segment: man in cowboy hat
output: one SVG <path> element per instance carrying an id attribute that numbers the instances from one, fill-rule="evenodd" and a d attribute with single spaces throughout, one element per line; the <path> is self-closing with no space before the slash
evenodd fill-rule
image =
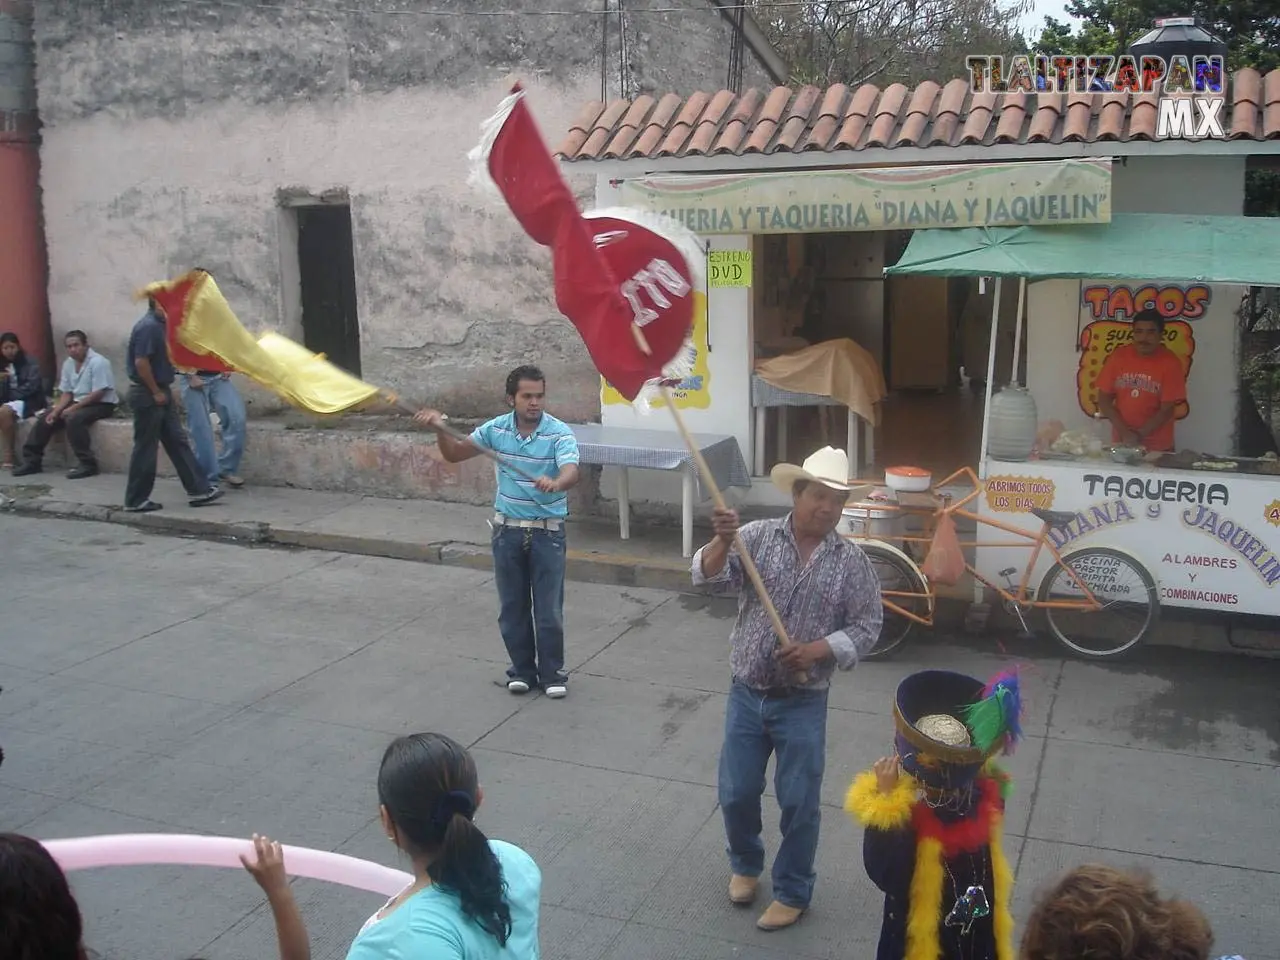
<path id="1" fill-rule="evenodd" d="M 725 735 L 719 767 L 719 799 L 727 835 L 730 866 L 729 899 L 738 906 L 753 903 L 764 866 L 761 802 L 769 756 L 776 752 L 775 788 L 781 810 L 782 841 L 772 867 L 772 902 L 757 921 L 759 929 L 772 931 L 793 925 L 809 906 L 816 876 L 814 866 L 820 826 L 820 796 L 824 770 L 827 692 L 835 668 L 850 670 L 878 640 L 882 619 L 879 579 L 862 550 L 835 532 L 844 506 L 852 494 L 846 453 L 826 446 L 799 465 L 778 464 L 770 479 L 793 498 L 793 510 L 784 517 L 739 525 L 735 510 L 714 511 L 715 538 L 697 551 L 692 562 L 692 581 L 720 593 L 737 593 L 740 607 L 731 635 L 732 684 L 726 708 Z M 745 578 L 740 549 L 746 549 L 768 587 L 791 644 L 781 647 L 763 602 Z"/>

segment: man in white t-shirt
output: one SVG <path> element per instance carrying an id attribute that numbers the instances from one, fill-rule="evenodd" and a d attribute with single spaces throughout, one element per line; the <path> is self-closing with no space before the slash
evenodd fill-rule
<path id="1" fill-rule="evenodd" d="M 98 420 L 112 416 L 118 402 L 113 372 L 109 361 L 89 346 L 87 335 L 78 329 L 67 332 L 64 342 L 69 356 L 63 363 L 59 384 L 60 395 L 52 407 L 38 412 L 32 429 L 23 449 L 24 463 L 14 470 L 14 477 L 41 473 L 44 448 L 55 433 L 65 427 L 69 443 L 77 461 L 67 474 L 68 479 L 80 479 L 95 475 L 100 471 L 91 446 L 90 425 Z"/>

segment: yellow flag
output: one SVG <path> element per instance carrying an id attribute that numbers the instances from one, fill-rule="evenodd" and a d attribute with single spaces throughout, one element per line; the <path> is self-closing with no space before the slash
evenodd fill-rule
<path id="1" fill-rule="evenodd" d="M 299 344 L 275 333 L 267 332 L 258 341 L 257 346 L 287 371 L 286 386 L 298 405 L 317 413 L 335 413 L 350 409 L 375 397 L 380 390 L 347 373 Z"/>
<path id="2" fill-rule="evenodd" d="M 298 407 L 320 414 L 334 414 L 348 410 L 377 396 L 380 390 L 345 372 L 299 344 L 272 332 L 255 339 L 236 317 L 210 274 L 194 271 L 176 280 L 152 284 L 139 294 L 155 298 L 165 311 L 173 338 L 183 347 L 197 354 L 211 355 Z"/>

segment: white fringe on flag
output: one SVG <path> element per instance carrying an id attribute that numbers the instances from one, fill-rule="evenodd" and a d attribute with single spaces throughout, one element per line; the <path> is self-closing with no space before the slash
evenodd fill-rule
<path id="1" fill-rule="evenodd" d="M 663 385 L 676 388 L 681 381 L 692 374 L 696 366 L 697 352 L 696 346 L 691 339 L 686 339 L 679 353 L 663 368 L 664 378 L 648 381 L 631 404 L 639 413 L 647 415 L 652 411 L 654 402 L 662 396 Z"/>
<path id="2" fill-rule="evenodd" d="M 525 90 L 519 89 L 510 94 L 501 101 L 496 112 L 480 125 L 481 135 L 480 142 L 467 153 L 470 169 L 467 181 L 468 185 L 494 197 L 502 198 L 501 192 L 492 177 L 489 167 L 489 159 L 494 145 L 503 127 L 517 104 L 525 95 Z"/>
<path id="3" fill-rule="evenodd" d="M 686 260 L 695 289 L 706 294 L 706 249 L 699 237 L 677 220 L 666 215 L 629 207 L 613 207 L 591 211 L 583 214 L 586 219 L 605 217 L 633 223 L 646 228 L 662 236 L 674 244 Z"/>
<path id="4" fill-rule="evenodd" d="M 698 236 L 678 221 L 665 215 L 630 207 L 613 207 L 583 213 L 584 219 L 605 218 L 629 222 L 648 229 L 670 241 L 684 258 L 690 274 L 693 290 L 706 296 L 706 252 Z M 661 396 L 663 383 L 671 387 L 693 374 L 696 365 L 697 349 L 690 335 L 677 354 L 663 365 L 663 378 L 648 382 L 632 403 L 633 408 L 644 415 L 651 412 L 654 401 Z"/>
<path id="5" fill-rule="evenodd" d="M 684 258 L 689 270 L 693 290 L 706 295 L 706 250 L 697 236 L 678 221 L 664 215 L 632 208 L 609 208 L 583 213 L 585 219 L 604 217 L 633 223 L 651 230 L 672 242 Z M 480 141 L 467 155 L 469 164 L 468 185 L 496 198 L 501 198 L 502 194 L 490 171 L 489 160 L 495 143 L 509 117 L 525 94 L 524 89 L 517 89 L 502 100 L 494 114 L 482 123 Z M 690 376 L 695 368 L 697 351 L 691 337 L 687 337 L 681 349 L 662 368 L 663 378 L 648 382 L 632 404 L 639 412 L 648 413 L 654 400 L 661 395 L 662 384 L 673 385 Z"/>

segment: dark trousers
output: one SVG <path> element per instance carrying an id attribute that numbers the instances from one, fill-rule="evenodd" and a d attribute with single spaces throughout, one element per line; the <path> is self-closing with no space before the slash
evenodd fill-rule
<path id="1" fill-rule="evenodd" d="M 494 531 L 492 539 L 495 579 L 500 602 L 499 628 L 511 661 L 508 677 L 543 686 L 565 682 L 563 605 L 566 556 L 564 530 L 552 531 L 499 525 Z"/>
<path id="2" fill-rule="evenodd" d="M 97 463 L 92 451 L 89 427 L 92 423 L 112 416 L 115 410 L 115 403 L 93 403 L 63 415 L 52 424 L 47 423 L 44 416 L 37 416 L 23 448 L 24 461 L 37 467 L 41 464 L 45 448 L 52 437 L 65 427 L 70 447 L 81 466 L 96 469 Z"/>
<path id="3" fill-rule="evenodd" d="M 188 495 L 197 496 L 211 490 L 208 482 L 199 469 L 178 418 L 171 389 L 164 388 L 169 401 L 160 407 L 145 386 L 131 385 L 128 396 L 133 415 L 133 445 L 129 467 L 125 499 L 125 507 L 136 507 L 148 500 L 153 490 L 157 471 L 158 449 L 162 445 Z"/>

